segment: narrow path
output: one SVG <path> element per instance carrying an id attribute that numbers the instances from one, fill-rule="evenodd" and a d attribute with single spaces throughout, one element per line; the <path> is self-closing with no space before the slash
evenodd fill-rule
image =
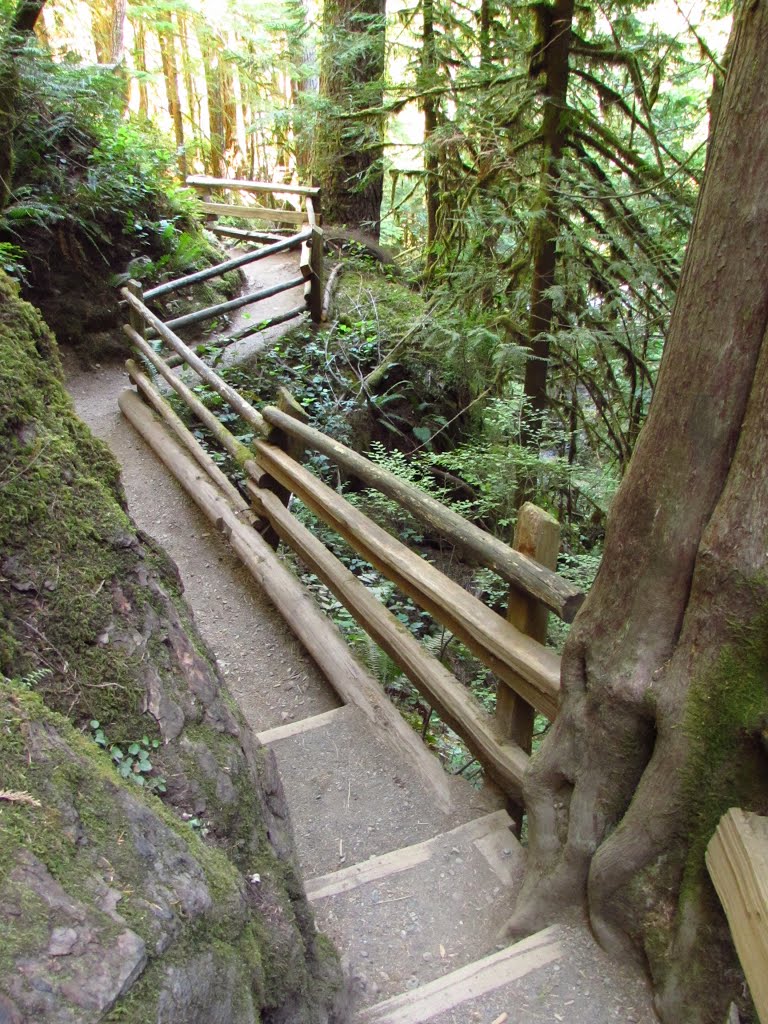
<path id="1" fill-rule="evenodd" d="M 651 1024 L 655 1020 L 644 980 L 607 960 L 579 921 L 557 925 L 511 947 L 498 950 L 494 938 L 510 911 L 523 868 L 524 853 L 509 830 L 509 818 L 492 798 L 476 791 L 460 779 L 452 780 L 452 806 L 441 811 L 409 764 L 402 763 L 356 707 L 341 705 L 334 692 L 224 542 L 117 410 L 117 395 L 129 383 L 121 365 L 106 365 L 86 373 L 68 361 L 68 383 L 79 414 L 112 449 L 121 464 L 129 509 L 139 527 L 158 541 L 176 562 L 195 617 L 251 727 L 275 752 L 292 817 L 298 853 L 319 926 L 338 944 L 358 998 L 355 1020 L 372 1024 L 482 1024 L 564 1022 L 575 1024 Z M 258 287 L 285 276 L 287 260 L 282 256 L 260 263 L 250 282 Z M 260 317 L 295 305 L 295 293 L 282 294 Z M 241 342 L 238 357 L 256 352 L 264 339 Z"/>

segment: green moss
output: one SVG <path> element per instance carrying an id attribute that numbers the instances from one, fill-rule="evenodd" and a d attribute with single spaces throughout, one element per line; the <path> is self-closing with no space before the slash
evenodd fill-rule
<path id="1" fill-rule="evenodd" d="M 19 299 L 14 285 L 0 273 L 0 464 L 0 546 L 4 559 L 4 579 L 0 584 L 0 671 L 9 676 L 25 673 L 42 661 L 22 652 L 39 649 L 53 673 L 43 691 L 52 706 L 122 723 L 140 730 L 142 688 L 136 684 L 135 664 L 122 648 L 109 643 L 108 630 L 114 614 L 113 593 L 117 581 L 129 577 L 138 561 L 130 522 L 123 508 L 118 466 L 108 449 L 79 422 L 63 386 L 55 342 L 33 308 Z"/>
<path id="2" fill-rule="evenodd" d="M 730 642 L 724 647 L 711 671 L 694 681 L 690 689 L 686 712 L 685 729 L 690 741 L 690 752 L 686 768 L 685 799 L 691 811 L 690 826 L 689 873 L 703 870 L 705 849 L 721 817 L 730 807 L 739 806 L 765 813 L 768 809 L 768 763 L 762 738 L 768 721 L 768 605 L 749 623 L 733 627 Z"/>

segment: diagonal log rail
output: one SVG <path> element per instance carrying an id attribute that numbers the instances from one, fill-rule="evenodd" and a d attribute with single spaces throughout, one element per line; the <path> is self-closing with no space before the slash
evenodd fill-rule
<path id="1" fill-rule="evenodd" d="M 469 692 L 441 662 L 427 651 L 401 622 L 305 527 L 297 521 L 274 494 L 249 481 L 249 488 L 257 512 L 266 516 L 282 538 L 329 588 L 358 621 L 362 622 L 371 636 L 415 683 L 436 711 L 451 728 L 463 735 L 469 749 L 485 766 L 491 776 L 508 792 L 520 792 L 528 757 L 520 747 L 495 735 L 492 718 L 477 703 Z M 244 514 L 249 522 L 253 515 L 244 499 L 200 445 L 152 383 L 132 359 L 125 363 L 131 379 L 155 411 L 168 424 L 180 441 L 229 500 L 238 515 Z M 242 455 L 244 447 L 195 399 L 194 412 L 205 412 L 204 422 L 209 428 L 218 423 L 217 438 L 231 455 Z M 143 353 L 152 352 L 153 362 L 163 363 L 140 336 L 135 335 Z M 246 459 L 244 463 L 249 475 L 259 477 L 259 468 Z M 155 448 L 161 443 L 161 438 L 148 438 Z"/>
<path id="2" fill-rule="evenodd" d="M 450 781 L 415 733 L 381 692 L 380 687 L 354 657 L 335 626 L 316 604 L 311 596 L 253 528 L 242 520 L 249 507 L 241 497 L 233 505 L 215 485 L 209 470 L 204 470 L 184 452 L 135 392 L 127 388 L 119 398 L 120 409 L 206 516 L 225 537 L 246 568 L 260 585 L 342 699 L 360 710 L 401 756 L 407 757 L 431 791 L 438 806 L 445 812 L 451 807 Z M 199 458 L 210 458 L 201 450 Z"/>
<path id="3" fill-rule="evenodd" d="M 304 284 L 304 276 L 299 276 L 285 282 L 281 282 L 255 292 L 209 307 L 185 315 L 166 322 L 166 326 L 178 329 L 190 326 L 235 310 L 292 289 Z"/>
<path id="4" fill-rule="evenodd" d="M 557 655 L 522 633 L 461 587 L 380 527 L 274 445 L 255 440 L 253 445 L 257 463 L 281 484 L 296 495 L 364 557 L 389 578 L 418 605 L 453 632 L 493 672 L 515 687 L 527 701 L 549 718 L 556 717 L 558 706 L 560 660 Z"/>
<path id="5" fill-rule="evenodd" d="M 534 597 L 566 622 L 571 622 L 584 599 L 584 593 L 554 572 L 520 553 L 468 521 L 417 487 L 374 464 L 364 457 L 312 427 L 292 418 L 276 407 L 266 406 L 260 412 L 267 422 L 299 440 L 308 448 L 318 451 L 361 480 L 393 499 L 418 519 L 454 542 L 459 548 L 491 569 L 508 582 Z"/>
<path id="6" fill-rule="evenodd" d="M 506 791 L 520 792 L 529 756 L 518 745 L 495 736 L 492 718 L 480 706 L 471 694 L 439 660 L 427 652 L 413 635 L 308 529 L 298 522 L 274 494 L 252 485 L 248 485 L 257 509 L 266 515 L 280 536 L 331 591 L 375 641 L 416 685 L 444 721 L 462 737 L 470 751 Z"/>
<path id="7" fill-rule="evenodd" d="M 149 290 L 144 293 L 144 299 L 148 301 L 188 286 L 205 281 L 279 253 L 299 247 L 313 236 L 310 228 L 283 240 L 260 248 L 252 252 L 238 256 L 205 269 L 162 284 Z"/>

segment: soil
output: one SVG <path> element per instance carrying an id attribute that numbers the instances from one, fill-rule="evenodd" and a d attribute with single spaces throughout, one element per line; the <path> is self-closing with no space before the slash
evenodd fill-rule
<path id="1" fill-rule="evenodd" d="M 214 653 L 227 685 L 238 701 L 251 727 L 258 732 L 340 706 L 338 698 L 276 611 L 202 513 L 184 493 L 120 413 L 116 398 L 130 384 L 122 362 L 107 362 L 84 369 L 73 352 L 63 352 L 67 387 L 81 418 L 108 444 L 119 461 L 130 512 L 139 528 L 159 542 L 176 562 L 200 632 Z M 288 252 L 246 267 L 248 291 L 268 286 L 295 272 L 295 255 Z M 282 325 L 235 344 L 226 354 L 226 362 L 251 358 L 288 328 Z M 258 307 L 259 319 L 287 310 L 299 303 L 298 289 L 272 297 Z M 245 309 L 233 317 L 232 330 L 248 325 L 251 315 Z"/>

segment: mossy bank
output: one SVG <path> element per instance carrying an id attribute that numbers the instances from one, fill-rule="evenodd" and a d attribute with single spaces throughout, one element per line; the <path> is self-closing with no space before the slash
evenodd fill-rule
<path id="1" fill-rule="evenodd" d="M 150 539 L 136 531 L 124 507 L 117 467 L 108 450 L 78 421 L 62 386 L 56 343 L 33 307 L 19 300 L 13 283 L 0 274 L 0 754 L 3 766 L 0 806 L 0 1016 L 3 1020 L 179 1022 L 328 1022 L 340 1020 L 340 973 L 334 951 L 317 935 L 294 860 L 292 838 L 281 788 L 270 754 L 256 745 L 223 687 L 183 599 L 176 569 Z M 122 778 L 116 767 L 135 745 L 150 751 L 151 764 Z M 108 740 L 107 750 L 95 743 L 95 720 Z"/>

